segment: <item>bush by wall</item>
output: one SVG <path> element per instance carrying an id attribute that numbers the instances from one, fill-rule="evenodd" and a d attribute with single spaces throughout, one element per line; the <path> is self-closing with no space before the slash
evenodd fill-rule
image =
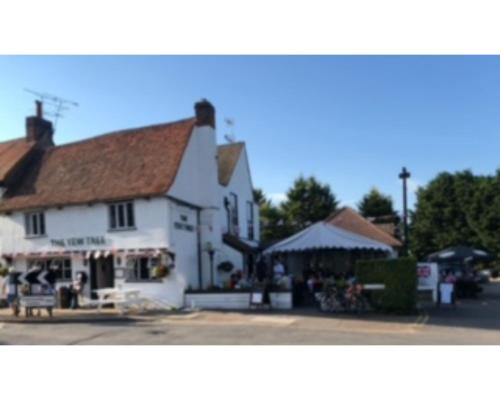
<path id="1" fill-rule="evenodd" d="M 416 260 L 412 258 L 395 259 L 361 260 L 356 263 L 356 275 L 359 281 L 364 284 L 373 283 L 381 283 L 385 285 L 385 289 L 380 295 L 376 295 L 379 307 L 386 312 L 407 314 L 415 312 L 417 299 L 417 275 Z"/>

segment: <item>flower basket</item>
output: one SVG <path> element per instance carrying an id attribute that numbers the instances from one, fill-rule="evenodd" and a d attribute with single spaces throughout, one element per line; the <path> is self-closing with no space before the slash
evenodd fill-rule
<path id="1" fill-rule="evenodd" d="M 153 276 L 158 279 L 161 279 L 166 277 L 170 274 L 170 270 L 167 266 L 163 265 L 160 265 L 153 270 Z"/>

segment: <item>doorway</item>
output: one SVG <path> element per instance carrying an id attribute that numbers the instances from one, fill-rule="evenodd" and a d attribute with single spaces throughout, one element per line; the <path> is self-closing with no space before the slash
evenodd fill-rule
<path id="1" fill-rule="evenodd" d="M 97 259 L 93 258 L 90 259 L 90 282 L 91 298 L 96 300 L 97 296 L 94 291 L 97 289 L 110 288 L 114 288 L 114 259 L 112 255 L 98 258 Z"/>

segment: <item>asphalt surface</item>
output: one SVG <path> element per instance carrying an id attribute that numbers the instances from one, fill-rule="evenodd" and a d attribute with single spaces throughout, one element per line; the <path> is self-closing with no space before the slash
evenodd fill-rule
<path id="1" fill-rule="evenodd" d="M 356 316 L 323 314 L 313 310 L 295 310 L 289 313 L 249 312 L 217 312 L 203 311 L 185 314 L 159 315 L 139 320 L 82 322 L 58 324 L 54 323 L 0 323 L 0 344 L 127 345 L 153 345 L 260 344 L 264 345 L 309 344 L 332 344 L 336 345 L 355 344 L 439 344 L 443 345 L 458 344 L 500 344 L 500 281 L 485 285 L 485 291 L 478 299 L 461 301 L 456 307 L 431 308 L 415 316 L 404 317 L 373 315 Z"/>

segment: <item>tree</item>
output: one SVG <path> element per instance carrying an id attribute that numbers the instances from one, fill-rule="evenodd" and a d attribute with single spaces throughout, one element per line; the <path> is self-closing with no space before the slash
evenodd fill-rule
<path id="1" fill-rule="evenodd" d="M 495 176 L 479 178 L 477 183 L 475 192 L 473 196 L 469 211 L 469 222 L 478 236 L 480 244 L 483 248 L 500 256 L 500 170 L 498 170 Z"/>
<path id="2" fill-rule="evenodd" d="M 471 209 L 481 178 L 474 176 L 469 170 L 453 174 L 449 173 L 441 173 L 424 188 L 420 188 L 417 193 L 417 201 L 415 210 L 413 214 L 410 229 L 410 247 L 417 257 L 422 258 L 431 253 L 450 246 L 460 245 L 481 246 L 481 241 L 471 213 Z"/>
<path id="3" fill-rule="evenodd" d="M 261 189 L 254 189 L 254 201 L 259 204 L 260 212 L 260 227 L 261 241 L 264 243 L 271 243 L 284 238 L 291 234 L 291 230 L 287 224 L 285 217 L 280 207 L 273 205 L 270 199 L 267 198 Z"/>
<path id="4" fill-rule="evenodd" d="M 300 176 L 294 183 L 287 193 L 287 198 L 281 205 L 281 211 L 283 212 L 286 224 L 291 229 L 292 233 L 300 230 L 313 223 L 323 220 L 338 208 L 338 202 L 329 185 L 320 183 L 313 177 L 305 178 Z"/>
<path id="5" fill-rule="evenodd" d="M 262 189 L 256 188 L 253 191 L 254 202 L 258 204 L 261 207 L 268 203 L 270 203 L 270 200 L 266 198 L 266 197 Z"/>
<path id="6" fill-rule="evenodd" d="M 393 202 L 391 197 L 383 194 L 375 188 L 372 188 L 369 193 L 363 196 L 361 200 L 358 204 L 358 209 L 361 214 L 365 217 L 374 217 L 372 218 L 387 216 L 392 215 L 396 215 L 393 206 Z"/>

